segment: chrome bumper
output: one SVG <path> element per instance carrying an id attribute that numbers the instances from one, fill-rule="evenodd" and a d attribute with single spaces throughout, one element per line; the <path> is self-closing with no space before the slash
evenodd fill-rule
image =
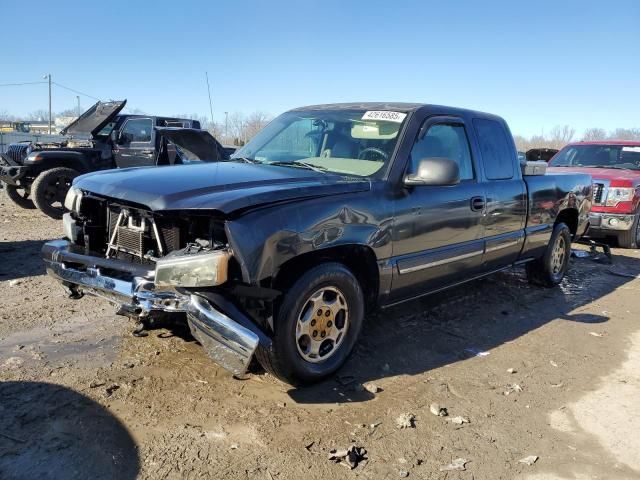
<path id="1" fill-rule="evenodd" d="M 635 218 L 633 214 L 611 214 L 596 212 L 589 213 L 590 231 L 596 231 L 600 230 L 605 231 L 627 231 L 632 228 Z"/>
<path id="2" fill-rule="evenodd" d="M 47 273 L 72 290 L 98 296 L 118 305 L 123 309 L 141 316 L 147 315 L 152 312 L 185 313 L 192 334 L 202 345 L 210 357 L 219 365 L 237 375 L 245 374 L 262 336 L 232 319 L 217 309 L 211 302 L 196 294 L 154 290 L 153 271 L 146 271 L 142 268 L 135 268 L 135 272 L 144 276 L 134 276 L 134 272 L 125 272 L 132 275 L 131 281 L 112 277 L 102 273 L 105 268 L 113 270 L 122 265 L 114 260 L 112 268 L 109 264 L 109 260 L 96 257 L 83 256 L 70 250 L 70 242 L 62 240 L 47 242 L 41 251 L 46 265 Z M 242 323 L 247 324 L 246 318 Z"/>

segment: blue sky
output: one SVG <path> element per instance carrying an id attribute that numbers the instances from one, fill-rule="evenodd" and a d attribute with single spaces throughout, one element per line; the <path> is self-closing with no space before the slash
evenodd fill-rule
<path id="1" fill-rule="evenodd" d="M 640 1 L 460 1 L 456 2 L 351 0 L 293 1 L 113 1 L 105 2 L 73 2 L 29 1 L 28 15 L 22 2 L 1 2 L 3 46 L 0 84 L 41 80 L 44 73 L 51 73 L 54 81 L 102 99 L 128 98 L 130 107 L 158 114 L 194 113 L 210 115 L 204 72 L 209 71 L 216 121 L 222 121 L 225 111 L 249 113 L 257 109 L 275 115 L 292 107 L 316 103 L 369 100 L 417 101 L 473 108 L 499 114 L 508 120 L 514 133 L 532 135 L 560 124 L 570 124 L 580 132 L 586 127 L 640 127 Z M 47 107 L 46 84 L 16 87 L 0 87 L 0 108 L 19 115 Z M 54 86 L 53 111 L 75 106 L 75 94 Z M 81 97 L 83 107 L 94 101 Z"/>

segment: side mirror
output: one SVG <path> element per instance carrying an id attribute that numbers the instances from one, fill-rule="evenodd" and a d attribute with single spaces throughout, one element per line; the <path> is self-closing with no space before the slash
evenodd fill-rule
<path id="1" fill-rule="evenodd" d="M 458 164 L 454 161 L 450 159 L 441 157 L 433 157 L 420 160 L 416 173 L 406 175 L 403 183 L 407 186 L 416 186 L 425 185 L 440 186 L 455 185 L 460 182 L 460 173 Z"/>
<path id="2" fill-rule="evenodd" d="M 115 129 L 113 129 L 110 134 L 110 137 L 111 141 L 114 145 L 118 143 L 119 131 Z"/>

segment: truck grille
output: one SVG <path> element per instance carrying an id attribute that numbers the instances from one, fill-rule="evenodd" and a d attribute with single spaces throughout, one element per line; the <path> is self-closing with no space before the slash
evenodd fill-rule
<path id="1" fill-rule="evenodd" d="M 604 188 L 604 184 L 600 183 L 593 183 L 593 200 L 595 205 L 601 205 L 603 200 Z"/>
<path id="2" fill-rule="evenodd" d="M 151 250 L 155 256 L 161 256 L 161 248 L 163 255 L 180 248 L 180 227 L 168 220 L 154 217 L 148 212 L 127 208 L 127 215 L 120 218 L 120 224 L 117 223 L 123 208 L 115 205 L 108 205 L 108 236 L 109 242 L 114 239 L 112 246 L 115 250 L 127 253 L 142 258 Z M 156 229 L 159 237 L 156 236 Z M 156 228 L 152 228 L 154 223 Z"/>
<path id="3" fill-rule="evenodd" d="M 30 145 L 29 143 L 20 143 L 16 144 L 10 144 L 5 154 L 5 155 L 18 164 L 22 164 L 28 153 L 28 149 Z"/>

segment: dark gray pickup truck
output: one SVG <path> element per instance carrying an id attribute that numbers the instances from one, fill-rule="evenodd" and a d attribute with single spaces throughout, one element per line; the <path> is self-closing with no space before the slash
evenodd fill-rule
<path id="1" fill-rule="evenodd" d="M 188 323 L 193 334 L 215 361 L 236 374 L 243 374 L 254 356 L 269 372 L 292 384 L 312 383 L 333 373 L 346 361 L 359 335 L 367 312 L 425 295 L 519 264 L 525 264 L 531 281 L 548 287 L 559 283 L 567 271 L 571 243 L 587 230 L 592 193 L 591 176 L 583 174 L 545 174 L 545 162 L 519 162 L 509 127 L 498 116 L 442 106 L 398 103 L 314 105 L 289 111 L 276 118 L 228 161 L 184 167 L 106 171 L 78 177 L 65 200 L 71 211 L 64 219 L 65 240 L 47 242 L 42 251 L 48 272 L 63 284 L 74 299 L 91 292 L 118 304 L 120 313 L 135 317 L 143 325 L 158 315 L 168 314 Z"/>

